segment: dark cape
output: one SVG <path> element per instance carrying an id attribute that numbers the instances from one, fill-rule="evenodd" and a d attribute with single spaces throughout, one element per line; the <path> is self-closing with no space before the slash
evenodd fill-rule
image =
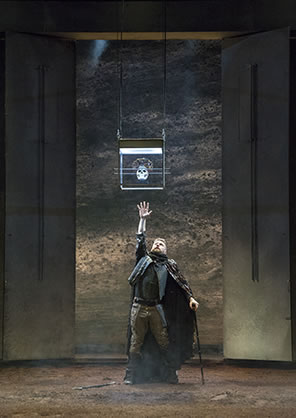
<path id="1" fill-rule="evenodd" d="M 193 356 L 195 324 L 195 312 L 190 309 L 189 304 L 189 300 L 192 294 L 189 284 L 180 272 L 174 260 L 166 260 L 166 265 L 168 272 L 165 295 L 162 301 L 163 306 L 168 326 L 169 344 L 169 351 L 170 365 L 179 370 L 184 362 Z M 142 358 L 137 370 L 138 382 L 160 381 L 165 380 L 166 371 L 159 347 L 155 339 L 149 330 L 141 350 Z M 131 336 L 130 315 L 129 316 L 127 354 L 129 354 Z M 133 301 L 135 288 L 132 285 L 130 312 Z M 154 254 L 146 253 L 153 258 Z"/>

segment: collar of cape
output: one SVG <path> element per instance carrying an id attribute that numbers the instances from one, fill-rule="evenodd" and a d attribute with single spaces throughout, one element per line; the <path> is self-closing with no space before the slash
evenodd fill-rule
<path id="1" fill-rule="evenodd" d="M 149 252 L 148 255 L 153 261 L 163 263 L 168 261 L 168 258 L 166 254 L 157 252 Z"/>
<path id="2" fill-rule="evenodd" d="M 162 259 L 163 264 L 167 267 L 168 272 L 181 288 L 190 296 L 192 296 L 192 292 L 186 280 L 179 270 L 176 263 L 174 259 L 168 259 L 166 255 L 163 255 Z M 153 260 L 150 253 L 142 257 L 138 262 L 134 268 L 128 280 L 130 285 L 134 286 L 146 269 Z M 160 254 L 157 254 L 158 259 Z"/>

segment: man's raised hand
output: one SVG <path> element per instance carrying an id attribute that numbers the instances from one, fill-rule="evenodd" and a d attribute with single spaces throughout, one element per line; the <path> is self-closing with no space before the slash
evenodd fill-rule
<path id="1" fill-rule="evenodd" d="M 146 203 L 145 200 L 144 202 L 140 202 L 137 206 L 137 207 L 139 211 L 139 215 L 140 219 L 146 219 L 152 213 L 152 209 L 150 212 L 149 209 L 149 202 Z"/>

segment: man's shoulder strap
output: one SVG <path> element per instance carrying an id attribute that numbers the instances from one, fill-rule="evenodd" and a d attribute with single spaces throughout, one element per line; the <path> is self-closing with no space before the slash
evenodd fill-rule
<path id="1" fill-rule="evenodd" d="M 151 264 L 149 263 L 153 262 L 152 258 L 147 254 L 145 256 L 141 257 L 137 264 L 136 263 L 136 267 L 139 266 L 139 267 L 146 264 L 147 263 Z"/>
<path id="2" fill-rule="evenodd" d="M 128 277 L 128 281 L 130 285 L 134 285 L 138 279 L 144 272 L 147 268 L 153 261 L 151 257 L 147 254 L 146 255 L 140 258 L 133 270 L 129 278 Z"/>

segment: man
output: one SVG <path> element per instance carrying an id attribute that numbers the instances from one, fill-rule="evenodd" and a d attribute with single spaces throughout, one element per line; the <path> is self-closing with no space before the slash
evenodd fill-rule
<path id="1" fill-rule="evenodd" d="M 132 301 L 130 315 L 128 335 L 128 363 L 124 383 L 131 384 L 146 381 L 165 381 L 169 383 L 178 383 L 177 371 L 186 359 L 192 357 L 194 327 L 195 313 L 199 304 L 194 298 L 189 285 L 180 272 L 175 261 L 167 258 L 167 248 L 166 241 L 162 238 L 155 239 L 150 252 L 147 252 L 145 235 L 146 229 L 146 220 L 152 213 L 147 202 L 139 202 L 138 208 L 140 217 L 137 236 L 136 265 L 128 280 L 132 288 Z"/>

